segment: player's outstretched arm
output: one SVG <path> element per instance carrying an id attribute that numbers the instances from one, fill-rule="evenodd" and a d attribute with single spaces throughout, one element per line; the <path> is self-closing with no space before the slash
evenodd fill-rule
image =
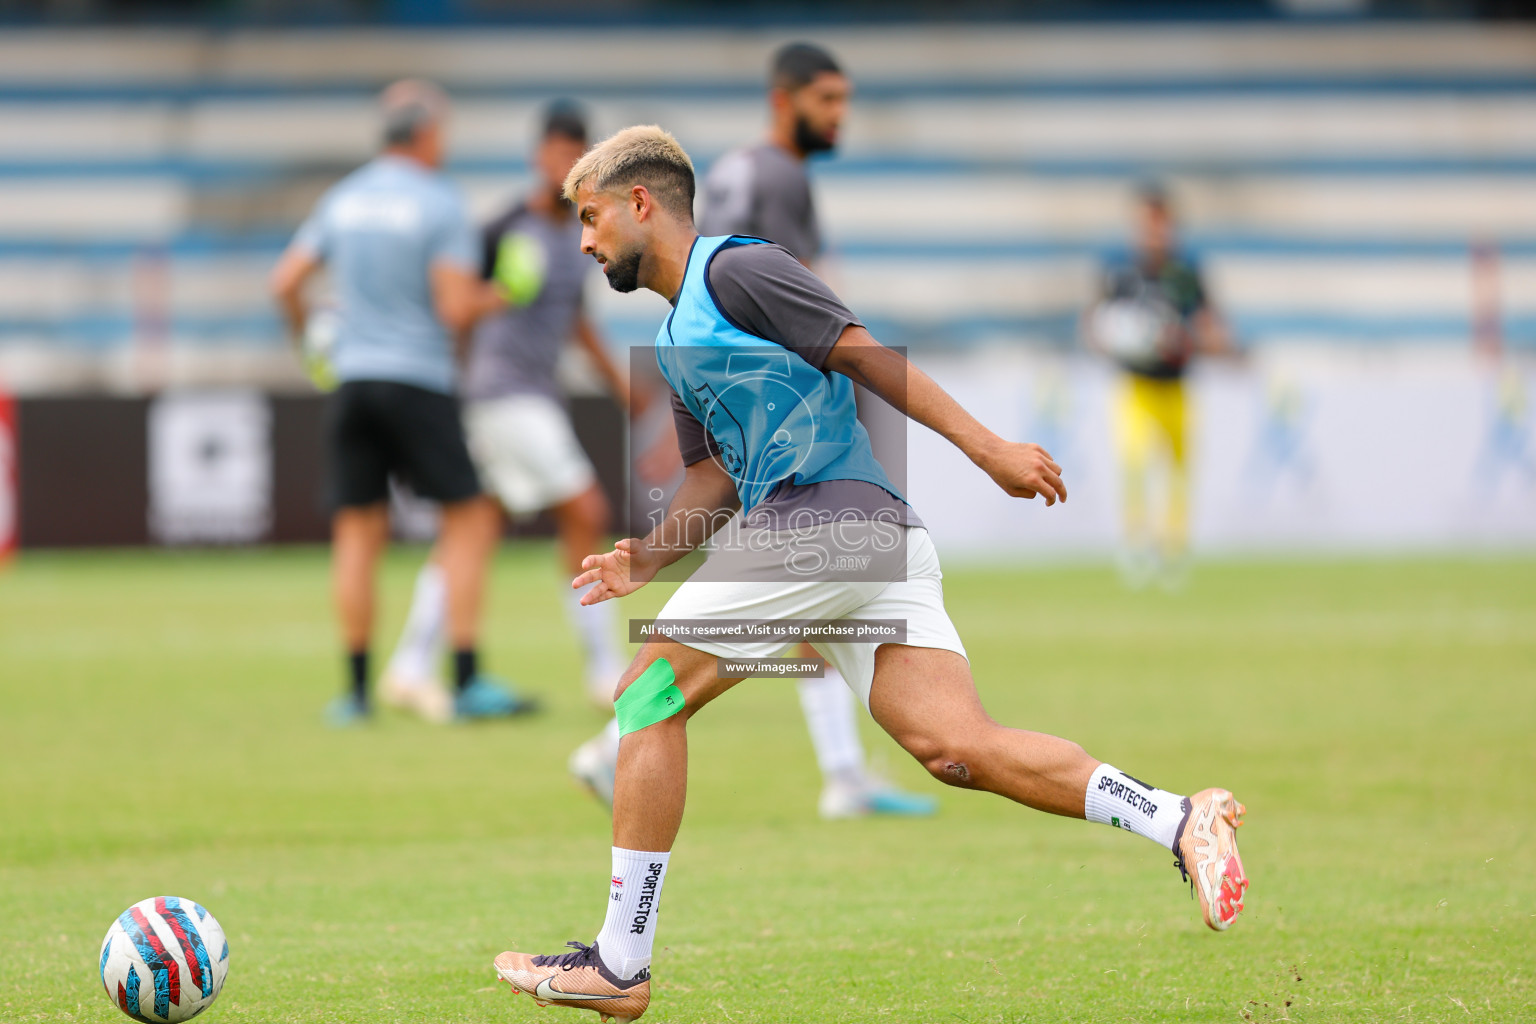
<path id="1" fill-rule="evenodd" d="M 454 340 L 461 359 L 467 351 L 470 331 L 481 318 L 498 313 L 506 305 L 492 284 L 452 262 L 438 261 L 431 266 L 429 273 L 433 305 L 439 319 Z"/>
<path id="2" fill-rule="evenodd" d="M 579 313 L 574 324 L 573 335 L 576 342 L 588 355 L 599 375 L 603 378 L 615 400 L 627 411 L 632 407 L 629 383 L 616 365 L 594 323 L 585 313 Z"/>
<path id="3" fill-rule="evenodd" d="M 931 379 L 899 353 L 880 345 L 863 327 L 851 325 L 845 329 L 827 357 L 823 368 L 841 373 L 870 390 L 914 420 L 944 436 L 992 478 L 1009 495 L 1026 498 L 1044 495 L 1047 505 L 1066 500 L 1067 492 L 1061 478 L 1062 469 L 1040 445 L 1006 441 L 982 425 Z"/>
<path id="4" fill-rule="evenodd" d="M 582 564 L 583 572 L 572 581 L 573 590 L 592 586 L 581 598 L 581 604 L 588 605 L 632 593 L 654 578 L 661 569 L 696 549 L 733 515 L 740 505 L 734 482 L 712 458 L 706 458 L 687 466 L 684 480 L 672 500 L 666 517 L 645 537 L 620 539 L 610 553 L 586 556 Z"/>

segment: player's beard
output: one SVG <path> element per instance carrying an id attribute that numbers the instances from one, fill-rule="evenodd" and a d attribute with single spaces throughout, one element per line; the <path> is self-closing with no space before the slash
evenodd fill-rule
<path id="1" fill-rule="evenodd" d="M 811 126 L 807 118 L 803 115 L 799 115 L 796 120 L 794 131 L 796 148 L 806 155 L 816 153 L 833 151 L 836 144 L 833 138 L 816 132 Z"/>
<path id="2" fill-rule="evenodd" d="M 617 292 L 626 293 L 636 290 L 638 286 L 638 277 L 643 250 L 638 247 L 623 251 L 608 260 L 605 273 L 609 286 Z"/>

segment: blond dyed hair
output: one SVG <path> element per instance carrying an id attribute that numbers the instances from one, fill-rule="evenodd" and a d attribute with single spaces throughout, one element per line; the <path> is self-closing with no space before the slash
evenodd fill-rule
<path id="1" fill-rule="evenodd" d="M 664 208 L 691 221 L 695 194 L 695 174 L 691 159 L 672 135 L 657 125 L 640 125 L 623 129 L 591 148 L 572 168 L 563 185 L 563 195 L 574 203 L 576 194 L 584 185 L 602 193 L 643 184 Z"/>

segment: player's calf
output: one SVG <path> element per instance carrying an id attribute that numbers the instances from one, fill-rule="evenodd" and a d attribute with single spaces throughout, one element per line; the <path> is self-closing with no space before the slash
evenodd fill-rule
<path id="1" fill-rule="evenodd" d="M 975 766 L 980 764 L 976 749 L 967 744 L 947 743 L 926 737 L 907 739 L 902 745 L 935 779 L 953 787 L 969 789 L 984 789 Z"/>
<path id="2" fill-rule="evenodd" d="M 948 730 L 947 736 L 925 729 L 907 730 L 895 737 L 937 780 L 953 787 L 989 791 L 1038 810 L 1069 816 L 1081 816 L 1086 783 L 1097 763 L 1076 743 L 1048 735 L 1005 727 L 986 719 Z"/>
<path id="3" fill-rule="evenodd" d="M 881 726 L 938 779 L 952 786 L 990 791 L 1036 809 L 1097 822 L 1142 836 L 1174 854 L 1181 873 L 1191 880 L 1206 923 L 1215 930 L 1227 929 L 1240 913 L 1249 884 L 1236 845 L 1235 831 L 1242 819 L 1243 808 L 1227 790 L 1209 789 L 1188 798 L 1159 788 L 1095 760 L 1076 743 L 1058 737 L 1003 727 L 987 716 L 976 695 L 965 660 L 952 652 L 887 645 L 879 651 L 869 707 Z"/>

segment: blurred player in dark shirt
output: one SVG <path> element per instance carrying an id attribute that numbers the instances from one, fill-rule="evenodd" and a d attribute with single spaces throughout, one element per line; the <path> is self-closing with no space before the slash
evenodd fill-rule
<path id="1" fill-rule="evenodd" d="M 546 111 L 532 159 L 536 180 L 531 190 L 486 226 L 481 233 L 481 276 L 493 284 L 504 302 L 475 327 L 462 384 L 464 430 L 479 477 L 511 517 L 524 518 L 549 509 L 555 521 L 565 569 L 574 575 L 584 555 L 601 544 L 611 520 L 609 504 L 575 432 L 555 374 L 562 350 L 573 341 L 582 348 L 619 402 L 627 401 L 627 386 L 583 307 L 583 291 L 593 264 L 579 249 L 581 228 L 560 190 L 564 177 L 586 149 L 588 138 L 584 113 L 570 102 L 557 102 Z M 441 570 L 434 560 L 419 574 L 410 614 L 383 681 L 385 699 L 435 719 L 442 704 L 435 668 L 441 648 L 445 605 Z M 585 680 L 593 699 L 609 705 L 615 677 L 623 666 L 612 609 L 580 606 L 578 598 L 562 587 L 569 616 L 585 656 Z"/>
<path id="2" fill-rule="evenodd" d="M 745 234 L 768 239 L 785 247 L 801 262 L 811 267 L 822 252 L 823 244 L 806 164 L 810 156 L 835 150 L 851 94 L 851 84 L 829 52 L 810 44 L 798 43 L 782 47 L 772 61 L 769 96 L 771 123 L 765 140 L 731 151 L 717 161 L 701 186 L 700 230 L 704 235 Z"/>
<path id="3" fill-rule="evenodd" d="M 1132 252 L 1107 264 L 1100 299 L 1084 318 L 1084 337 L 1089 347 L 1110 357 L 1122 371 L 1116 404 L 1114 434 L 1121 466 L 1126 573 L 1133 585 L 1144 585 L 1159 575 L 1168 585 L 1180 580 L 1187 556 L 1189 528 L 1188 437 L 1191 415 L 1184 381 L 1193 356 L 1225 352 L 1229 348 L 1225 326 L 1210 302 L 1200 268 L 1177 244 L 1174 215 L 1168 195 L 1160 185 L 1148 183 L 1137 192 L 1135 244 Z M 1166 466 L 1163 509 L 1151 509 L 1154 465 L 1160 461 Z"/>

